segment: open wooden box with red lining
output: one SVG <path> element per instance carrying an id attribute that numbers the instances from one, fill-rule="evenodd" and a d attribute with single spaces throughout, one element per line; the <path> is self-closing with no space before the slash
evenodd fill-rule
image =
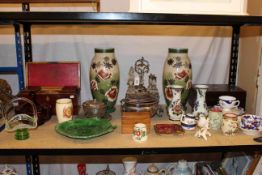
<path id="1" fill-rule="evenodd" d="M 80 103 L 80 62 L 31 62 L 26 64 L 26 88 L 19 92 L 18 96 L 26 97 L 30 99 L 38 106 L 50 106 L 50 114 L 56 115 L 55 107 L 57 99 L 62 98 L 68 98 L 72 99 L 74 111 L 74 115 L 78 114 Z M 40 114 L 39 120 L 42 120 Z"/>

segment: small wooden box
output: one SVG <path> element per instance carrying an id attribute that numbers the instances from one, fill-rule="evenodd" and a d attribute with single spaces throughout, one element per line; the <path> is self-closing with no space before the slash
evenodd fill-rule
<path id="1" fill-rule="evenodd" d="M 124 134 L 131 134 L 133 131 L 134 125 L 137 123 L 144 123 L 147 127 L 147 132 L 150 133 L 151 127 L 151 119 L 150 112 L 122 112 L 121 123 L 121 133 Z"/>
<path id="2" fill-rule="evenodd" d="M 21 97 L 25 97 L 30 99 L 39 105 L 50 106 L 50 113 L 54 115 L 57 113 L 55 107 L 57 99 L 62 98 L 68 98 L 72 99 L 74 115 L 78 114 L 80 103 L 80 62 L 31 62 L 26 64 L 26 88 L 19 92 L 17 96 Z M 40 114 L 39 121 L 42 121 Z M 46 119 L 44 119 L 43 123 Z"/>

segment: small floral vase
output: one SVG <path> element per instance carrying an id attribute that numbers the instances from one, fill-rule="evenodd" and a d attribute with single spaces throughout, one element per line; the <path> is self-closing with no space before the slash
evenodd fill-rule
<path id="1" fill-rule="evenodd" d="M 170 85 L 180 85 L 184 88 L 183 89 L 181 96 L 181 101 L 183 106 L 185 106 L 187 101 L 192 84 L 192 68 L 190 60 L 188 56 L 188 49 L 184 48 L 179 48 L 181 49 L 175 48 L 169 48 L 169 52 L 165 62 L 164 64 L 163 73 L 163 87 L 164 95 L 166 102 L 166 104 L 168 107 L 173 98 L 173 94 L 171 88 L 170 90 Z"/>
<path id="2" fill-rule="evenodd" d="M 115 111 L 114 105 L 115 105 L 119 91 L 119 79 L 120 81 L 119 67 L 113 48 L 101 49 L 103 48 L 95 48 L 95 54 L 92 60 L 91 66 L 89 74 L 90 74 L 90 82 L 91 90 L 93 98 L 100 102 L 103 102 L 107 107 L 107 113 L 110 113 Z"/>
<path id="3" fill-rule="evenodd" d="M 179 120 L 179 122 L 182 116 L 185 112 L 184 113 L 183 107 L 181 103 L 181 93 L 183 89 L 183 86 L 179 85 L 173 85 L 168 87 L 171 89 L 172 89 L 173 97 L 173 98 L 171 102 L 168 107 L 168 112 L 170 121 L 171 120 Z"/>
<path id="4" fill-rule="evenodd" d="M 201 114 L 204 114 L 202 115 L 207 116 L 208 114 L 208 110 L 206 102 L 206 92 L 208 88 L 208 86 L 206 85 L 197 85 L 196 84 L 195 89 L 197 93 L 197 98 L 196 98 L 194 106 L 193 111 L 194 116 L 198 116 L 197 117 Z"/>

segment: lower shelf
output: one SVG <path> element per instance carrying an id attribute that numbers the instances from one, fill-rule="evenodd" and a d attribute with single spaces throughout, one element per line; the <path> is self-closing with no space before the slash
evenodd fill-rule
<path id="1" fill-rule="evenodd" d="M 149 154 L 168 154 L 210 152 L 246 151 L 250 150 L 255 151 L 262 151 L 262 144 L 254 141 L 252 136 L 244 135 L 243 133 L 239 132 L 233 136 L 224 136 L 221 131 L 215 132 L 211 131 L 212 136 L 206 140 L 194 137 L 195 131 L 186 131 L 184 135 L 157 135 L 153 129 L 153 125 L 159 123 L 173 123 L 165 116 L 160 118 L 156 117 L 153 117 L 151 123 L 151 131 L 146 142 L 142 143 L 137 143 L 133 141 L 130 134 L 121 134 L 121 118 L 119 110 L 116 110 L 112 115 L 111 123 L 117 127 L 113 132 L 99 137 L 88 140 L 81 140 L 68 138 L 57 133 L 55 129 L 57 122 L 56 116 L 53 116 L 51 120 L 40 126 L 36 129 L 30 131 L 30 137 L 28 140 L 18 141 L 14 139 L 14 133 L 9 133 L 3 130 L 0 134 L 0 140 L 4 141 L 0 145 L 0 154 L 3 155 L 11 154 L 16 155 L 30 154 L 43 155 L 84 155 L 114 155 L 137 154 L 145 155 Z"/>

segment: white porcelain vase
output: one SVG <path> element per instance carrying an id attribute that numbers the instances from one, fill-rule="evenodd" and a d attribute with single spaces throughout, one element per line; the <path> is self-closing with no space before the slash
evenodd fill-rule
<path id="1" fill-rule="evenodd" d="M 170 121 L 171 120 L 176 120 L 180 121 L 181 118 L 184 113 L 185 113 L 181 102 L 181 93 L 183 89 L 183 86 L 177 85 L 173 85 L 168 87 L 172 89 L 173 97 L 173 98 L 171 102 L 168 107 L 168 112 Z"/>
<path id="2" fill-rule="evenodd" d="M 208 114 L 208 110 L 206 102 L 206 94 L 208 87 L 207 85 L 195 85 L 195 89 L 197 93 L 197 97 L 194 104 L 193 112 L 194 116 L 199 117 L 200 113 L 201 114 L 205 116 L 209 115 Z"/>

